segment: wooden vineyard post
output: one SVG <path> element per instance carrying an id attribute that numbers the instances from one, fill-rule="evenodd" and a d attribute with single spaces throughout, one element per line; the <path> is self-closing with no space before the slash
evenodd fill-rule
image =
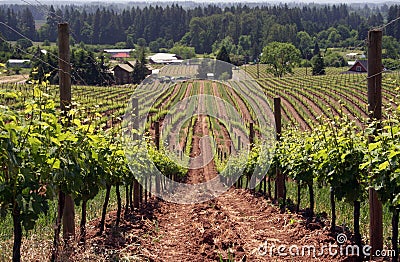
<path id="1" fill-rule="evenodd" d="M 368 32 L 368 108 L 370 120 L 375 120 L 380 121 L 382 118 L 382 48 L 382 30 L 375 29 Z M 373 188 L 369 188 L 369 193 L 370 223 L 369 233 L 371 249 L 371 254 L 375 254 L 375 251 L 383 249 L 383 224 L 382 203 L 379 201 L 377 193 Z M 370 142 L 374 137 L 370 137 Z"/>
<path id="2" fill-rule="evenodd" d="M 259 72 L 260 72 L 259 69 L 259 64 L 260 62 L 258 57 L 257 60 L 257 79 L 261 78 L 258 76 L 260 75 Z"/>
<path id="3" fill-rule="evenodd" d="M 69 28 L 68 23 L 60 23 L 58 26 L 58 40 L 59 58 L 58 62 L 59 66 L 59 91 L 61 115 L 66 117 L 70 108 L 71 102 L 71 77 L 70 73 L 71 69 L 70 64 L 69 35 Z M 52 256 L 51 257 L 51 261 L 56 261 L 58 258 L 59 235 L 61 230 L 61 222 L 63 226 L 63 237 L 67 245 L 69 240 L 74 238 L 75 234 L 75 216 L 74 203 L 71 195 L 67 195 L 59 188 L 58 197 L 58 202 L 57 215 L 54 235 Z M 63 124 L 68 125 L 68 120 Z"/>
<path id="4" fill-rule="evenodd" d="M 68 23 L 59 23 L 58 26 L 58 34 L 59 56 L 59 78 L 60 100 L 60 105 L 61 111 L 63 111 L 65 116 L 70 108 L 72 95 L 71 94 L 71 73 L 70 58 L 69 35 L 69 28 Z M 66 240 L 75 237 L 75 216 L 74 203 L 71 195 L 65 195 L 64 205 L 63 220 L 63 235 Z"/>
<path id="5" fill-rule="evenodd" d="M 134 208 L 139 208 L 141 197 L 142 197 L 140 193 L 140 185 L 137 179 L 134 176 L 133 185 L 133 190 L 134 198 L 133 200 Z M 133 128 L 136 130 L 134 131 L 138 131 L 139 127 L 139 117 L 138 100 L 137 98 L 133 98 L 132 101 L 133 112 L 132 112 L 134 116 L 133 121 Z M 138 134 L 135 134 L 135 139 L 139 139 Z"/>
<path id="6" fill-rule="evenodd" d="M 255 134 L 254 130 L 254 126 L 253 122 L 250 122 L 249 125 L 249 136 L 250 150 L 252 150 L 254 146 L 254 138 Z"/>
<path id="7" fill-rule="evenodd" d="M 279 167 L 277 167 L 276 170 L 276 188 L 278 204 L 281 200 L 283 205 L 284 207 L 285 197 L 285 184 L 284 177 Z M 278 142 L 280 139 L 281 134 L 282 130 L 281 121 L 281 99 L 280 97 L 276 97 L 275 99 L 274 97 L 274 114 L 275 118 L 276 134 L 276 138 Z"/>
<path id="8" fill-rule="evenodd" d="M 155 131 L 155 144 L 158 151 L 160 148 L 160 123 L 161 122 L 157 121 L 154 123 Z M 156 175 L 155 187 L 156 193 L 160 193 L 161 185 L 161 177 L 157 176 Z"/>

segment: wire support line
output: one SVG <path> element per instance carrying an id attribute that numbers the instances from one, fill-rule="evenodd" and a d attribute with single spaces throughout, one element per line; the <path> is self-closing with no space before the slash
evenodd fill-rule
<path id="1" fill-rule="evenodd" d="M 33 54 L 29 53 L 22 49 L 18 47 L 16 47 L 18 50 L 42 62 L 54 69 L 58 70 L 71 76 L 75 81 L 76 82 L 80 82 L 70 73 L 68 73 L 60 69 L 55 67 L 37 56 Z M 63 59 L 56 55 L 48 51 L 46 52 L 59 60 L 63 62 L 71 65 L 71 68 L 76 74 L 80 80 L 85 85 L 87 85 L 86 81 L 82 78 L 76 69 L 74 69 L 74 65 L 73 63 L 69 63 Z M 0 23 L 27 40 L 33 42 L 31 39 L 16 30 L 3 22 L 0 22 Z M 6 42 L 11 44 L 9 41 L 2 37 L 0 37 L 2 40 Z"/>
<path id="2" fill-rule="evenodd" d="M 27 4 L 33 7 L 38 7 L 45 11 L 42 13 L 52 14 L 60 20 L 59 22 L 64 21 L 62 22 L 67 22 L 64 17 L 59 16 L 56 12 L 50 11 L 49 7 L 48 6 L 43 4 L 38 0 L 33 0 L 39 4 L 37 5 L 33 4 L 29 2 L 26 0 L 20 0 Z M 110 81 L 108 80 L 104 77 L 102 72 L 96 68 L 96 70 L 103 82 L 106 83 Z M 77 34 L 76 34 L 72 31 L 71 27 L 69 27 L 69 31 L 72 36 L 77 39 L 78 39 Z M 88 56 L 88 57 L 94 65 L 95 64 L 98 63 L 90 56 Z M 83 48 L 83 50 L 88 51 L 86 48 Z"/>
<path id="3" fill-rule="evenodd" d="M 70 73 L 56 67 L 47 62 L 33 54 L 29 53 L 24 50 L 19 48 L 20 47 L 14 47 L 23 53 L 32 57 L 45 64 L 51 68 L 55 71 L 63 72 L 64 73 L 68 75 L 77 82 L 78 82 L 76 78 L 71 74 Z M 4 41 L 9 43 L 9 41 L 1 36 L 0 35 L 0 39 Z"/>

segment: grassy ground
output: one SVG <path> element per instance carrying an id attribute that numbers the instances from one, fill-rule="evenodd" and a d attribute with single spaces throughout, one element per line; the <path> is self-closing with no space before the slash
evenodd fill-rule
<path id="1" fill-rule="evenodd" d="M 38 248 L 42 249 L 43 257 L 48 256 L 54 234 L 54 225 L 56 217 L 57 205 L 57 200 L 49 201 L 49 210 L 47 214 L 42 214 L 38 220 L 33 230 L 28 232 L 23 232 L 23 244 L 21 250 L 22 256 L 25 257 L 25 261 L 31 260 L 29 258 L 30 249 L 35 249 L 36 256 Z M 10 261 L 12 256 L 13 238 L 12 240 L 13 232 L 12 219 L 11 215 L 7 215 L 5 218 L 0 220 L 0 261 Z M 102 190 L 94 199 L 88 202 L 87 207 L 87 220 L 89 221 L 101 216 L 103 202 L 105 195 L 105 190 Z M 114 210 L 117 206 L 115 188 L 111 190 L 110 200 L 108 210 Z M 78 229 L 81 218 L 81 207 L 77 206 L 75 209 L 75 224 Z M 124 199 L 125 192 L 124 187 L 120 187 L 122 198 Z"/>
<path id="2" fill-rule="evenodd" d="M 353 231 L 353 206 L 345 201 L 336 201 L 336 206 L 337 226 L 341 226 L 348 227 L 350 231 Z M 315 212 L 317 215 L 325 212 L 328 216 L 328 220 L 330 220 L 331 209 L 330 204 L 330 193 L 328 187 L 319 188 L 314 185 L 315 195 Z M 369 210 L 368 197 L 361 204 L 360 229 L 364 242 L 369 242 Z M 390 246 L 391 230 L 391 213 L 388 207 L 384 205 L 383 212 L 383 217 L 384 241 L 387 246 Z M 294 202 L 296 202 L 297 188 L 297 184 L 294 182 L 289 182 L 286 184 L 287 192 L 287 198 L 290 198 Z M 308 188 L 303 187 L 301 193 L 301 202 L 300 209 L 306 209 L 309 205 L 309 195 Z"/>

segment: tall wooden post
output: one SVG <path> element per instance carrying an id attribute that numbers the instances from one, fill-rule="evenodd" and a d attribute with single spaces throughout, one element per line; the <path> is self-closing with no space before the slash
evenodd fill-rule
<path id="1" fill-rule="evenodd" d="M 382 80 L 382 30 L 372 30 L 368 32 L 368 107 L 369 115 L 371 120 L 382 120 L 382 86 L 381 88 Z M 382 203 L 379 201 L 377 193 L 372 187 L 369 190 L 370 226 L 370 234 L 371 254 L 374 254 L 376 250 L 383 250 L 383 226 Z M 370 140 L 374 139 L 371 136 Z"/>
<path id="2" fill-rule="evenodd" d="M 259 79 L 259 62 L 260 64 L 259 58 L 257 58 L 257 79 Z"/>
<path id="3" fill-rule="evenodd" d="M 158 151 L 160 148 L 160 123 L 159 121 L 155 121 L 154 125 L 155 133 L 155 141 L 154 139 L 155 145 Z"/>
<path id="4" fill-rule="evenodd" d="M 276 97 L 275 99 L 274 97 L 274 114 L 275 118 L 276 134 L 276 138 L 278 142 L 280 139 L 281 134 L 282 130 L 281 119 L 281 99 L 280 97 Z M 277 167 L 276 170 L 276 186 L 277 200 L 279 201 L 280 199 L 284 201 L 285 195 L 285 182 L 284 177 L 279 167 Z"/>
<path id="5" fill-rule="evenodd" d="M 68 23 L 59 23 L 58 26 L 58 35 L 59 57 L 59 78 L 60 100 L 60 107 L 64 115 L 66 115 L 70 108 L 71 102 L 71 72 L 70 59 L 69 36 L 69 28 Z M 63 236 L 66 241 L 75 236 L 75 216 L 74 203 L 71 195 L 65 195 L 64 205 L 63 220 Z"/>
<path id="6" fill-rule="evenodd" d="M 70 73 L 71 69 L 70 62 L 69 34 L 69 28 L 68 23 L 59 23 L 58 26 L 58 38 L 59 58 L 58 62 L 59 66 L 59 78 L 60 100 L 60 107 L 63 112 L 68 112 L 72 97 L 71 92 L 71 77 Z"/>
<path id="7" fill-rule="evenodd" d="M 156 121 L 154 127 L 155 125 L 155 144 L 158 151 L 160 148 L 160 122 L 158 121 Z M 161 177 L 157 176 L 156 175 L 155 186 L 156 193 L 160 193 L 161 191 Z"/>
<path id="8" fill-rule="evenodd" d="M 132 105 L 133 123 L 133 127 L 135 130 L 135 132 L 138 131 L 139 127 L 139 115 L 138 100 L 137 98 L 133 98 L 132 101 Z M 141 200 L 140 185 L 137 179 L 134 176 L 133 187 L 133 195 L 134 193 L 133 199 L 134 197 L 133 202 L 134 208 L 139 208 L 139 207 Z M 137 133 L 135 133 L 135 139 L 139 139 L 139 137 Z"/>
<path id="9" fill-rule="evenodd" d="M 250 122 L 249 125 L 249 135 L 250 151 L 254 146 L 254 136 L 255 138 L 254 126 L 253 122 Z"/>

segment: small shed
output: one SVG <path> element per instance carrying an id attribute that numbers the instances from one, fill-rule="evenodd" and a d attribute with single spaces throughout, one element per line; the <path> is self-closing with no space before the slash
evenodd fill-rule
<path id="1" fill-rule="evenodd" d="M 119 64 L 115 66 L 113 70 L 116 83 L 117 84 L 122 85 L 120 84 L 125 84 L 132 83 L 132 77 L 133 67 L 127 64 Z"/>

